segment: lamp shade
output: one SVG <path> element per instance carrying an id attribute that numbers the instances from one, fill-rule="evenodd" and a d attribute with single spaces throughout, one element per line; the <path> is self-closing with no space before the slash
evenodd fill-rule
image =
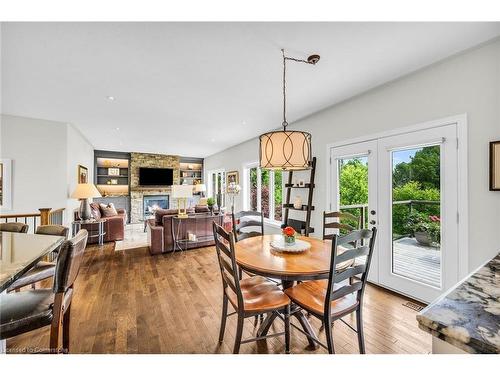
<path id="1" fill-rule="evenodd" d="M 195 185 L 194 186 L 194 191 L 197 192 L 205 192 L 207 189 L 205 184 L 197 184 Z"/>
<path id="2" fill-rule="evenodd" d="M 172 198 L 176 199 L 181 198 L 189 198 L 193 196 L 193 185 L 173 185 L 172 188 L 171 194 Z"/>
<path id="3" fill-rule="evenodd" d="M 261 168 L 273 170 L 302 170 L 310 168 L 310 162 L 312 154 L 311 145 L 311 134 L 306 132 L 282 130 L 262 134 L 259 138 L 260 142 L 259 154 L 260 164 Z"/>
<path id="4" fill-rule="evenodd" d="M 101 195 L 97 189 L 94 184 L 86 183 L 81 183 L 83 184 L 78 184 L 71 196 L 71 198 L 78 199 L 85 199 L 90 198 L 101 197 Z"/>

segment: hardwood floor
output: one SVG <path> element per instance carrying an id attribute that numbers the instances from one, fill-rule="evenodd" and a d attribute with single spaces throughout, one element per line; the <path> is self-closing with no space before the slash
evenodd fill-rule
<path id="1" fill-rule="evenodd" d="M 101 247 L 89 246 L 75 286 L 72 310 L 70 353 L 231 353 L 236 329 L 235 315 L 228 318 L 224 343 L 218 345 L 218 335 L 222 302 L 221 281 L 214 247 L 192 250 L 182 253 L 150 256 L 146 248 L 120 251 L 114 251 L 114 243 Z M 369 284 L 365 297 L 365 336 L 367 353 L 429 353 L 431 349 L 431 337 L 417 328 L 416 312 L 402 305 L 407 299 Z M 7 349 L 44 348 L 48 346 L 48 327 L 7 340 Z M 336 322 L 334 328 L 335 346 L 337 353 L 358 353 L 356 334 L 341 322 Z M 284 337 L 277 337 L 263 341 L 241 345 L 240 353 L 284 353 Z M 301 333 L 292 329 L 292 353 L 327 353 L 322 347 L 314 351 L 307 350 L 307 341 Z M 243 339 L 255 334 L 257 329 L 253 324 L 253 319 L 246 319 Z M 276 320 L 270 332 L 283 330 L 282 322 Z M 310 321 L 317 330 L 320 326 L 320 322 L 311 316 Z M 324 341 L 324 331 L 318 336 Z"/>

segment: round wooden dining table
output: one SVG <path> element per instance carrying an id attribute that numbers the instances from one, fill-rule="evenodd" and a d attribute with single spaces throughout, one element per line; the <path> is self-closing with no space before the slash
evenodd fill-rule
<path id="1" fill-rule="evenodd" d="M 235 245 L 235 256 L 237 264 L 244 270 L 250 273 L 281 280 L 283 289 L 293 286 L 295 281 L 328 279 L 331 256 L 331 241 L 325 241 L 310 237 L 298 237 L 298 239 L 308 242 L 311 246 L 308 250 L 300 253 L 292 253 L 276 251 L 270 245 L 271 241 L 279 239 L 281 234 L 252 237 L 238 241 Z M 301 310 L 292 308 L 292 315 L 296 317 L 305 332 L 313 337 L 317 338 L 308 320 Z M 258 332 L 258 336 L 265 336 L 278 313 L 267 315 Z M 315 341 L 308 337 L 309 345 L 316 348 Z"/>

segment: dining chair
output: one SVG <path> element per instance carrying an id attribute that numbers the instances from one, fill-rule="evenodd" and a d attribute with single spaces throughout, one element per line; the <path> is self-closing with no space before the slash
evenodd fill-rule
<path id="1" fill-rule="evenodd" d="M 78 275 L 88 237 L 88 232 L 82 228 L 72 240 L 66 240 L 61 246 L 57 260 L 52 289 L 38 289 L 0 295 L 0 339 L 4 340 L 12 337 L 50 325 L 50 334 L 49 347 L 51 353 L 69 352 L 70 335 L 70 322 L 71 304 L 74 291 L 74 283 Z M 62 351 L 59 346 L 61 335 L 62 337 Z"/>
<path id="2" fill-rule="evenodd" d="M 223 292 L 223 301 L 221 323 L 219 337 L 219 342 L 223 342 L 227 317 L 236 313 L 238 319 L 233 354 L 239 354 L 240 344 L 247 343 L 285 334 L 285 352 L 289 354 L 290 342 L 290 300 L 277 285 L 260 276 L 254 276 L 240 280 L 238 268 L 236 262 L 234 248 L 235 242 L 234 233 L 225 231 L 222 227 L 214 222 L 213 229 L 216 250 L 222 278 Z M 284 310 L 285 332 L 242 340 L 243 327 L 245 318 L 254 317 L 266 313 L 271 313 L 280 310 Z M 228 315 L 228 302 L 236 311 Z"/>
<path id="3" fill-rule="evenodd" d="M 27 233 L 29 228 L 29 225 L 23 223 L 15 222 L 9 222 L 7 223 L 0 223 L 0 231 L 18 233 Z"/>
<path id="4" fill-rule="evenodd" d="M 340 230 L 351 232 L 355 230 L 361 229 L 361 218 L 347 212 L 329 212 L 323 211 L 323 240 L 332 240 L 334 233 L 327 233 L 327 229 L 334 229 L 338 230 L 340 235 Z M 349 220 L 357 223 L 356 227 L 346 223 L 342 223 L 342 220 Z"/>
<path id="5" fill-rule="evenodd" d="M 326 336 L 327 346 L 306 333 L 301 331 L 322 346 L 326 348 L 330 354 L 335 354 L 332 327 L 332 323 L 339 319 L 357 333 L 360 353 L 365 354 L 362 314 L 363 308 L 363 298 L 374 247 L 377 228 L 370 230 L 366 229 L 354 231 L 344 236 L 333 235 L 331 257 L 328 280 L 308 281 L 284 290 L 292 302 L 322 321 Z M 337 271 L 337 264 L 358 258 L 366 255 L 366 263 L 353 263 L 341 271 Z M 363 240 L 369 240 L 369 245 L 365 245 L 344 251 L 340 246 L 353 242 L 359 243 Z M 356 311 L 356 329 L 341 318 Z M 345 285 L 345 280 L 357 276 L 350 284 Z"/>
<path id="6" fill-rule="evenodd" d="M 263 216 L 262 212 L 254 211 L 241 211 L 236 213 L 232 212 L 232 221 L 234 237 L 237 242 L 243 239 L 252 237 L 261 236 L 264 234 L 264 223 Z M 242 231 L 243 228 L 254 228 L 249 231 Z"/>
<path id="7" fill-rule="evenodd" d="M 30 285 L 35 289 L 35 283 L 45 280 L 54 276 L 56 263 L 53 261 L 40 261 L 20 278 L 13 283 L 7 290 L 7 292 L 18 291 L 23 287 Z M 66 227 L 61 225 L 42 225 L 37 227 L 35 234 L 61 236 L 67 238 L 70 230 Z M 59 247 L 51 253 L 50 257 L 57 257 L 60 247 Z"/>

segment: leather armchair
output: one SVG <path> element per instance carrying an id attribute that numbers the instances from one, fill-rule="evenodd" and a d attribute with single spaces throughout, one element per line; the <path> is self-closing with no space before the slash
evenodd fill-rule
<path id="1" fill-rule="evenodd" d="M 98 203 L 90 203 L 92 215 L 96 219 L 105 219 L 106 221 L 104 224 L 104 230 L 106 233 L 104 237 L 104 242 L 108 242 L 120 240 L 123 240 L 125 235 L 125 226 L 127 219 L 127 214 L 126 210 L 122 209 L 117 209 L 117 215 L 113 216 L 108 216 L 104 217 Z M 88 243 L 95 243 L 99 240 L 97 237 L 89 238 Z M 75 220 L 79 220 L 78 213 L 79 212 L 75 211 Z M 85 224 L 81 227 L 86 229 Z"/>

